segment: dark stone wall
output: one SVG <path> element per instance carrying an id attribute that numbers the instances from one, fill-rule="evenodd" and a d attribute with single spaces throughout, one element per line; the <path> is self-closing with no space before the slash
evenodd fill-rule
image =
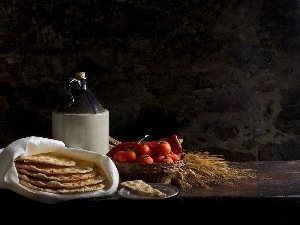
<path id="1" fill-rule="evenodd" d="M 110 111 L 110 136 L 121 141 L 137 140 L 148 134 L 154 139 L 174 134 L 183 139 L 183 146 L 186 151 L 208 151 L 214 154 L 222 154 L 226 159 L 234 161 L 267 160 L 285 160 L 300 159 L 300 0 L 253 0 L 245 1 L 229 0 L 187 1 L 109 0 L 93 1 L 79 0 L 75 1 L 41 0 L 12 1 L 2 0 L 0 4 L 0 48 L 1 54 L 0 69 L 0 146 L 4 147 L 17 139 L 33 135 L 51 138 L 51 113 L 65 96 L 63 90 L 64 82 L 78 71 L 86 72 L 88 87 L 104 107 Z"/>

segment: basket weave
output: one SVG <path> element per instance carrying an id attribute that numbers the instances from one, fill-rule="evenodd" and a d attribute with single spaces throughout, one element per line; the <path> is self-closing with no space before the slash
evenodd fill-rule
<path id="1" fill-rule="evenodd" d="M 131 180 L 135 180 L 139 179 L 145 181 L 143 182 L 152 183 L 161 183 L 170 184 L 172 180 L 172 178 L 175 174 L 176 171 L 184 165 L 183 160 L 178 160 L 178 161 L 167 163 L 155 163 L 151 164 L 133 163 L 126 163 L 114 162 L 119 172 L 120 179 L 123 181 Z"/>

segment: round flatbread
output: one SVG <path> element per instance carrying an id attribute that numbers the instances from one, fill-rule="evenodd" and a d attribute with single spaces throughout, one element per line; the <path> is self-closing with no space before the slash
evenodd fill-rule
<path id="1" fill-rule="evenodd" d="M 28 163 L 16 161 L 15 164 L 16 168 L 19 169 L 17 168 L 25 169 L 29 171 L 38 172 L 46 174 L 67 174 L 84 173 L 91 172 L 93 169 L 93 167 L 86 166 L 86 167 L 75 166 L 71 167 L 58 166 L 46 164 L 38 163 Z"/>
<path id="2" fill-rule="evenodd" d="M 94 177 L 89 179 L 74 181 L 66 182 L 54 181 L 50 181 L 42 179 L 40 179 L 32 177 L 22 174 L 18 174 L 19 178 L 20 179 L 25 181 L 33 185 L 42 187 L 57 188 L 77 188 L 83 186 L 91 185 L 100 183 L 105 180 L 104 177 L 100 176 Z"/>
<path id="3" fill-rule="evenodd" d="M 65 174 L 46 174 L 38 172 L 30 171 L 29 171 L 25 169 L 18 168 L 17 170 L 19 174 L 27 175 L 31 177 L 33 177 L 46 180 L 59 181 L 65 182 L 81 180 L 89 179 L 97 176 L 98 173 L 96 169 L 95 168 L 91 171 L 86 173 Z"/>
<path id="4" fill-rule="evenodd" d="M 29 183 L 24 180 L 20 180 L 19 183 L 24 186 L 30 189 L 43 192 L 46 192 L 58 194 L 74 194 L 83 192 L 100 190 L 104 188 L 105 186 L 104 184 L 100 183 L 86 186 L 82 186 L 77 188 L 70 189 L 62 188 L 55 188 L 41 187 L 33 185 Z"/>
<path id="5" fill-rule="evenodd" d="M 47 153 L 38 154 L 30 156 L 19 156 L 14 161 L 18 175 L 20 184 L 33 190 L 61 194 L 70 194 L 80 192 L 93 191 L 102 189 L 108 186 L 109 182 L 102 168 L 96 163 L 92 161 L 81 159 L 83 158 L 73 158 L 63 155 L 63 153 L 58 154 L 54 152 L 49 152 Z"/>
<path id="6" fill-rule="evenodd" d="M 47 152 L 49 153 L 44 153 L 28 156 L 20 156 L 15 159 L 15 161 L 20 162 L 27 162 L 40 163 L 52 165 L 63 166 L 75 166 L 76 164 L 76 163 L 73 159 L 73 158 L 61 155 L 54 152 Z"/>

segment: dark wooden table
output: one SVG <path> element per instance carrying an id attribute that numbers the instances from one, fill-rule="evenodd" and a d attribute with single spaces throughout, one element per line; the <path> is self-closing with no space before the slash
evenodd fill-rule
<path id="1" fill-rule="evenodd" d="M 1 204 L 19 211 L 24 210 L 62 213 L 69 209 L 72 213 L 70 216 L 75 216 L 77 211 L 82 215 L 87 212 L 89 217 L 103 215 L 113 212 L 117 215 L 115 219 L 132 213 L 136 215 L 165 215 L 164 219 L 168 222 L 173 220 L 178 222 L 178 218 L 182 217 L 201 221 L 205 219 L 206 223 L 218 221 L 245 224 L 241 221 L 254 222 L 265 221 L 275 223 L 295 223 L 300 224 L 300 161 L 257 161 L 251 162 L 232 163 L 232 165 L 242 168 L 254 169 L 257 178 L 251 178 L 238 182 L 235 187 L 220 185 L 212 186 L 212 190 L 201 187 L 197 187 L 186 191 L 180 190 L 179 194 L 171 198 L 160 200 L 131 200 L 120 197 L 117 193 L 111 197 L 101 198 L 83 199 L 71 201 L 50 205 L 31 200 L 17 194 L 9 190 L 0 190 Z"/>

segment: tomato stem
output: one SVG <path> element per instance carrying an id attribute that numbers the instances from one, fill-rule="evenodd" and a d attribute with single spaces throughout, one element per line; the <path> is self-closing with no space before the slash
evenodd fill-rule
<path id="1" fill-rule="evenodd" d="M 143 140 L 149 136 L 150 135 L 145 135 L 145 137 L 143 137 L 143 138 L 139 140 L 137 144 L 140 144 Z"/>

